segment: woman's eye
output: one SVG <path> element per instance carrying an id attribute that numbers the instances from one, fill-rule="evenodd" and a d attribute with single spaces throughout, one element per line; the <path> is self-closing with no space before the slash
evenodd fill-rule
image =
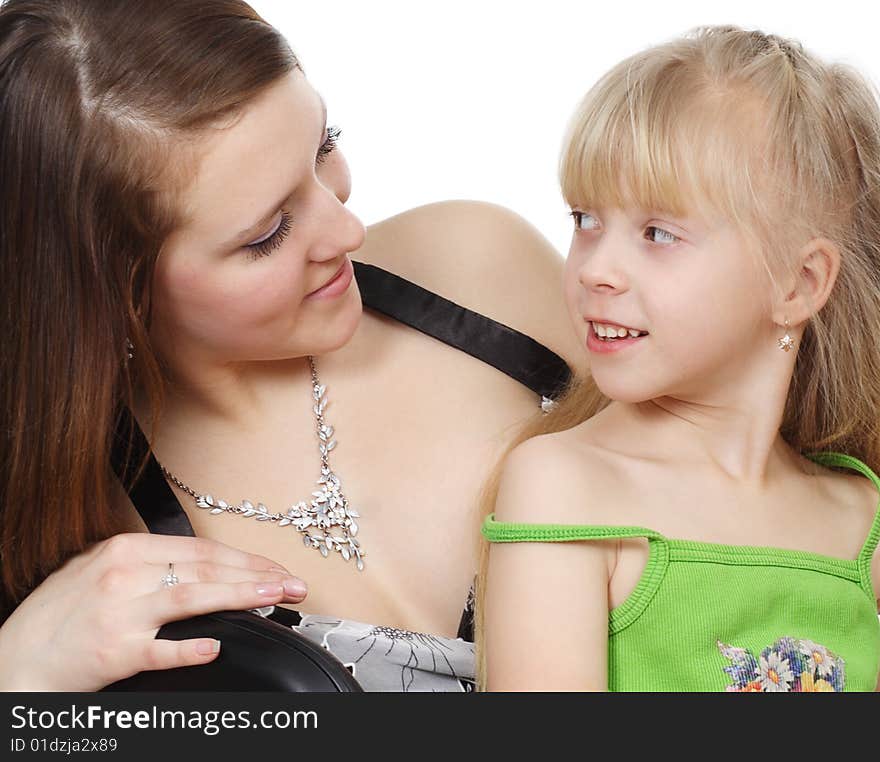
<path id="1" fill-rule="evenodd" d="M 249 258 L 253 260 L 260 256 L 267 256 L 281 245 L 290 231 L 291 227 L 291 218 L 288 212 L 282 211 L 281 218 L 275 229 L 264 237 L 246 246 L 252 252 Z"/>
<path id="2" fill-rule="evenodd" d="M 654 243 L 671 244 L 680 241 L 678 237 L 666 230 L 655 226 L 648 226 L 646 229 L 647 238 Z"/>
<path id="3" fill-rule="evenodd" d="M 244 248 L 251 250 L 250 258 L 264 257 L 270 254 L 282 244 L 290 231 L 290 214 L 282 210 L 281 219 L 276 228 L 264 238 L 249 244 Z M 325 159 L 334 151 L 342 131 L 339 127 L 327 127 L 327 137 L 321 145 L 315 158 L 315 164 L 323 164 Z"/>
<path id="4" fill-rule="evenodd" d="M 341 135 L 341 129 L 337 126 L 332 126 L 327 129 L 327 136 L 324 142 L 319 149 L 316 158 L 316 163 L 321 164 L 325 161 L 326 157 L 334 150 Z"/>
<path id="5" fill-rule="evenodd" d="M 575 230 L 591 230 L 598 226 L 596 218 L 587 213 L 575 210 L 571 210 L 570 215 L 574 221 Z"/>
<path id="6" fill-rule="evenodd" d="M 288 212 L 282 211 L 281 219 L 275 229 L 264 237 L 246 246 L 252 252 L 249 258 L 252 260 L 258 257 L 268 255 L 282 244 L 291 229 L 291 218 Z M 316 164 L 322 164 L 328 155 L 334 151 L 341 135 L 341 129 L 336 126 L 328 127 L 325 141 L 318 150 L 316 157 Z"/>

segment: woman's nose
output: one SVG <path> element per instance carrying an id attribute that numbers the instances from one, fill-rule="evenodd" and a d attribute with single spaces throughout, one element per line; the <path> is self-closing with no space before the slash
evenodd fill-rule
<path id="1" fill-rule="evenodd" d="M 331 180 L 335 195 L 342 204 L 346 203 L 350 196 L 352 188 L 351 174 L 347 163 L 341 155 L 336 160 L 332 170 Z"/>
<path id="2" fill-rule="evenodd" d="M 341 228 L 340 237 L 342 250 L 346 253 L 354 251 L 360 248 L 363 244 L 366 232 L 365 227 L 361 220 L 346 207 L 342 204 L 341 209 L 343 221 L 339 223 Z"/>
<path id="3" fill-rule="evenodd" d="M 363 244 L 366 232 L 363 224 L 359 218 L 346 207 L 335 195 L 328 193 L 329 198 L 325 207 L 325 212 L 318 221 L 318 229 L 311 251 L 311 259 L 320 261 L 329 260 L 359 249 Z"/>

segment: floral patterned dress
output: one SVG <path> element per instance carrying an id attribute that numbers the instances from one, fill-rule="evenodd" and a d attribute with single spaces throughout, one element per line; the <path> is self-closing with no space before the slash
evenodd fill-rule
<path id="1" fill-rule="evenodd" d="M 267 617 L 291 628 L 329 651 L 347 667 L 365 691 L 390 692 L 473 692 L 474 686 L 473 608 L 474 589 L 472 585 L 456 638 L 422 633 L 328 616 L 305 614 L 276 606 Z"/>

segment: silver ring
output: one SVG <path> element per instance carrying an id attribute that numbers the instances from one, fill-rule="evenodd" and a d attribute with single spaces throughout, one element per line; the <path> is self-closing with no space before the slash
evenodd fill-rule
<path id="1" fill-rule="evenodd" d="M 168 573 L 161 579 L 161 583 L 162 587 L 170 587 L 174 585 L 179 583 L 179 578 L 174 574 L 173 567 L 173 563 L 169 561 L 168 569 Z"/>

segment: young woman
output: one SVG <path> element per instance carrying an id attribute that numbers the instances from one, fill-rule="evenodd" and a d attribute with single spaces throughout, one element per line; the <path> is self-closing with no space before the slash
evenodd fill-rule
<path id="1" fill-rule="evenodd" d="M 474 677 L 465 606 L 477 563 L 477 491 L 482 475 L 520 422 L 541 412 L 542 399 L 562 387 L 577 349 L 562 329 L 567 318 L 558 294 L 562 262 L 544 239 L 514 214 L 487 204 L 455 202 L 414 209 L 366 231 L 345 205 L 351 181 L 323 104 L 283 37 L 239 0 L 126 0 L 100 5 L 83 0 L 10 0 L 0 8 L 0 141 L 2 349 L 0 415 L 5 436 L 0 483 L 3 591 L 8 618 L 0 629 L 0 685 L 10 689 L 95 690 L 139 671 L 203 663 L 217 657 L 215 642 L 156 640 L 161 624 L 208 611 L 276 606 L 272 614 L 338 654 L 368 690 L 468 690 Z"/>

